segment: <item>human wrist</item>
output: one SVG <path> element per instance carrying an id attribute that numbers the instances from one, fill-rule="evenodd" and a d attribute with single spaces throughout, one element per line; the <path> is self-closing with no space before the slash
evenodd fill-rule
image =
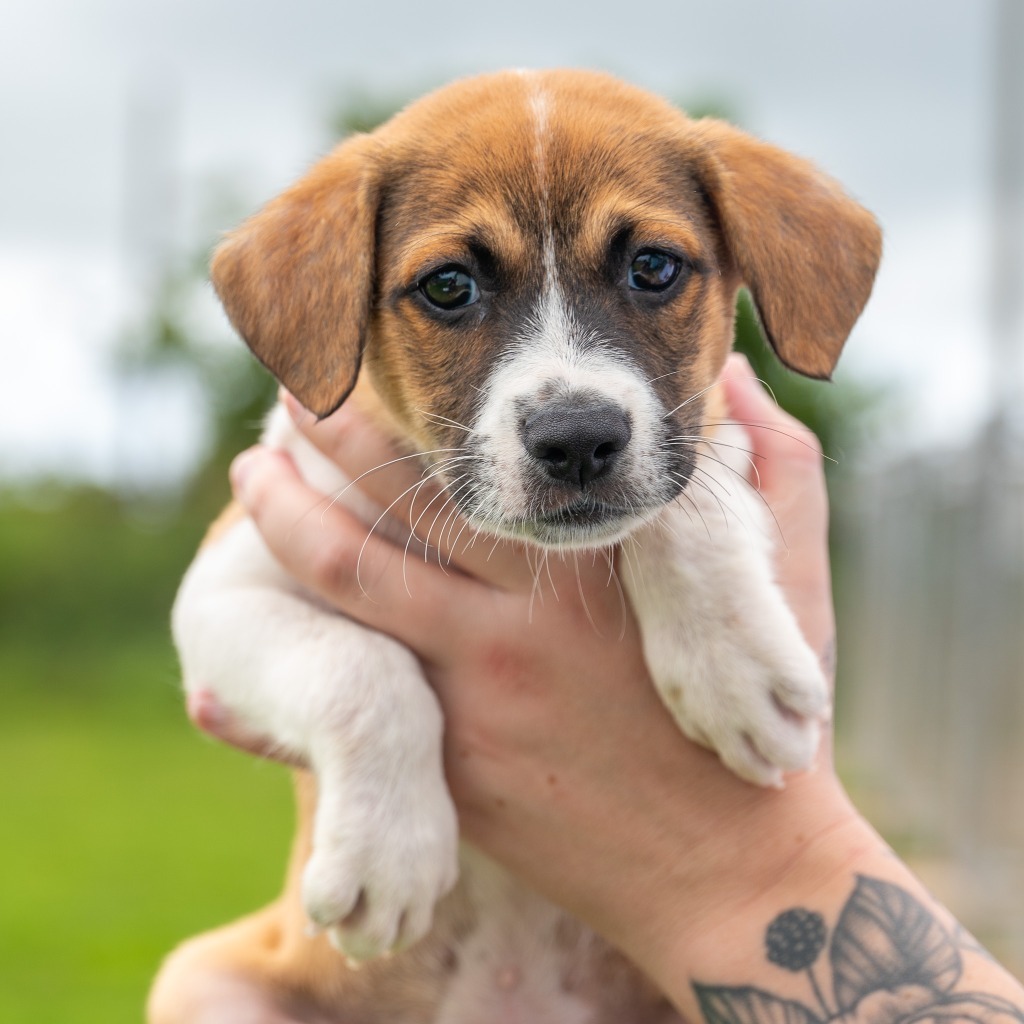
<path id="1" fill-rule="evenodd" d="M 683 921 L 640 963 L 687 1020 L 718 1024 L 730 1021 L 785 1021 L 817 1024 L 946 1019 L 985 1020 L 993 1024 L 1020 1024 L 1024 1019 L 1024 992 L 1019 983 L 985 953 L 857 812 L 836 815 L 845 796 L 820 819 L 821 832 L 803 837 L 791 861 L 779 869 L 776 881 L 760 890 L 749 884 L 748 903 L 724 901 L 714 915 Z"/>
<path id="2" fill-rule="evenodd" d="M 782 793 L 751 790 L 747 801 L 726 817 L 721 834 L 699 844 L 639 900 L 619 923 L 622 932 L 614 938 L 691 1020 L 700 1018 L 693 984 L 710 979 L 749 985 L 764 966 L 764 935 L 767 924 L 781 912 L 792 907 L 820 906 L 824 912 L 840 900 L 857 865 L 888 854 L 884 843 L 853 808 L 835 777 L 823 771 L 820 775 L 796 777 Z"/>
<path id="3" fill-rule="evenodd" d="M 889 1021 L 982 1020 L 992 1024 L 1020 1024 L 1024 1019 L 1024 993 L 1018 981 L 997 964 L 934 898 L 864 821 L 851 821 L 826 839 L 789 879 L 737 917 L 733 923 L 706 936 L 699 948 L 689 946 L 689 961 L 678 961 L 663 988 L 688 1020 L 719 1024 L 730 1021 L 766 1022 L 783 1020 L 805 1024 L 876 1024 Z"/>

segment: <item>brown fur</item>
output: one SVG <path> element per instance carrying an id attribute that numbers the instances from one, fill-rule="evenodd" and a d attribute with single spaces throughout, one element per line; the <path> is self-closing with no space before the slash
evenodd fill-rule
<path id="1" fill-rule="evenodd" d="M 246 517 L 245 509 L 237 502 L 231 501 L 222 511 L 208 528 L 201 543 L 201 548 L 215 543 L 235 525 Z"/>
<path id="2" fill-rule="evenodd" d="M 750 286 L 770 341 L 786 365 L 811 377 L 829 377 L 848 333 L 868 296 L 880 252 L 880 235 L 872 218 L 812 166 L 717 121 L 691 121 L 668 104 L 605 76 L 579 72 L 549 72 L 536 77 L 547 95 L 546 210 L 537 188 L 535 126 L 528 79 L 508 73 L 467 80 L 425 98 L 372 134 L 347 141 L 223 242 L 212 263 L 212 278 L 230 317 L 251 348 L 304 406 L 324 417 L 358 385 L 358 400 L 422 450 L 445 447 L 455 436 L 422 413 L 427 409 L 461 423 L 470 422 L 474 392 L 541 292 L 544 228 L 554 233 L 563 285 L 582 324 L 597 317 L 604 333 L 626 344 L 646 338 L 645 365 L 669 408 L 712 384 L 731 344 L 735 293 L 742 282 Z M 184 945 L 165 966 L 150 1001 L 151 1024 L 237 1019 L 225 1010 L 257 991 L 285 1014 L 355 1022 L 432 1021 L 455 969 L 459 941 L 475 927 L 475 911 L 460 888 L 439 907 L 435 932 L 408 952 L 352 972 L 322 938 L 309 939 L 298 893 L 301 870 L 308 855 L 314 784 L 299 774 L 299 833 L 283 895 L 264 911 Z M 642 309 L 619 308 L 606 297 L 609 249 L 622 231 L 648 245 L 670 245 L 685 252 L 692 267 L 690 279 L 672 302 Z M 607 1021 L 667 1021 L 667 1006 L 608 948 L 576 965 L 570 983 L 600 1001 Z M 417 282 L 431 270 L 452 262 L 473 264 L 495 296 L 487 326 L 467 315 L 456 325 L 432 315 L 415 294 Z M 688 414 L 696 430 L 708 417 L 699 401 Z M 211 539 L 239 514 L 230 509 L 211 530 Z M 564 924 L 564 943 L 574 942 L 571 923 Z"/>

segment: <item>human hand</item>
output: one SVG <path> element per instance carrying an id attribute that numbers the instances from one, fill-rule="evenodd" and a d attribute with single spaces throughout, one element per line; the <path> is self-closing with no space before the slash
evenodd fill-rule
<path id="1" fill-rule="evenodd" d="M 395 518 L 420 522 L 448 572 L 367 531 L 349 511 L 307 487 L 286 455 L 258 449 L 239 457 L 233 475 L 236 491 L 279 560 L 293 575 L 345 614 L 400 639 L 420 656 L 446 712 L 446 769 L 466 836 L 544 894 L 578 914 L 654 973 L 652 958 L 675 940 L 678 920 L 691 921 L 697 933 L 724 920 L 731 908 L 772 890 L 804 845 L 840 826 L 852 814 L 829 768 L 797 778 L 780 794 L 765 793 L 736 780 L 708 753 L 683 739 L 658 701 L 643 664 L 637 632 L 607 562 L 584 557 L 549 558 L 541 572 L 517 544 L 495 544 L 449 516 L 407 460 L 360 478 L 359 487 L 391 509 Z M 782 536 L 778 569 L 781 582 L 808 641 L 828 666 L 833 632 L 826 543 L 827 509 L 820 458 L 812 435 L 768 401 L 743 361 L 733 358 L 722 376 L 732 418 L 749 425 L 760 491 L 773 510 Z M 292 408 L 305 435 L 354 478 L 396 457 L 384 440 L 349 406 L 320 424 Z M 264 751 L 262 738 L 244 734 L 201 696 L 190 710 L 200 726 L 249 749 Z"/>

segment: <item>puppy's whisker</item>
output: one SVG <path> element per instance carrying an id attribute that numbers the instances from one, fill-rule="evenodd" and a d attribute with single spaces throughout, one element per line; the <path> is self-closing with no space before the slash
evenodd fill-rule
<path id="1" fill-rule="evenodd" d="M 613 551 L 609 549 L 601 549 L 601 553 L 608 565 L 609 573 L 605 583 L 606 589 L 610 584 L 615 573 L 615 567 Z"/>
<path id="2" fill-rule="evenodd" d="M 427 545 L 417 536 L 416 529 L 420 518 L 410 526 L 409 534 L 404 545 L 402 567 L 403 581 L 404 587 L 408 596 L 413 597 L 409 586 L 407 572 L 407 566 L 411 543 L 414 539 L 424 546 L 424 550 L 427 551 Z M 426 481 L 422 481 L 412 499 L 411 506 L 414 505 L 420 489 Z"/>
<path id="3" fill-rule="evenodd" d="M 599 637 L 604 636 L 596 622 L 590 609 L 579 568 L 578 553 L 573 550 L 573 565 L 576 583 L 577 593 L 582 604 L 585 615 L 591 627 Z"/>
<path id="4" fill-rule="evenodd" d="M 717 438 L 700 435 L 676 435 L 665 439 L 664 444 L 676 444 L 696 448 L 703 444 L 739 451 L 751 457 L 765 457 L 742 445 L 724 441 Z"/>
<path id="5" fill-rule="evenodd" d="M 616 567 L 615 548 L 601 548 L 600 553 L 607 562 L 609 569 L 609 573 L 606 583 L 606 588 L 609 584 L 614 583 L 619 603 L 620 625 L 620 630 L 616 641 L 620 643 L 624 640 L 627 626 L 627 607 L 624 589 L 619 579 Z"/>
<path id="6" fill-rule="evenodd" d="M 754 459 L 757 453 L 747 452 L 741 448 L 736 449 L 743 453 L 744 458 L 748 465 L 753 476 L 753 482 L 745 475 L 722 459 L 713 451 L 696 450 L 697 458 L 704 458 L 714 462 L 735 475 L 745 484 L 760 494 L 761 484 L 761 476 L 757 465 Z"/>
<path id="7" fill-rule="evenodd" d="M 465 450 L 460 448 L 449 448 L 437 449 L 427 452 L 418 452 L 400 456 L 371 468 L 365 471 L 349 481 L 329 499 L 326 506 L 323 510 L 323 516 L 346 494 L 348 490 L 372 474 L 402 462 L 412 459 L 422 459 L 428 456 L 442 452 L 460 452 Z"/>
<path id="8" fill-rule="evenodd" d="M 687 491 L 684 485 L 684 489 L 679 493 L 679 498 L 685 500 L 702 524 L 710 542 L 712 539 L 712 535 L 707 523 L 699 507 L 692 497 Z M 685 485 L 686 481 L 680 481 Z"/>
<path id="9" fill-rule="evenodd" d="M 404 489 L 397 497 L 392 500 L 380 514 L 369 528 L 361 546 L 356 561 L 356 580 L 360 590 L 367 599 L 371 599 L 369 594 L 363 586 L 361 574 L 362 561 L 367 545 L 376 532 L 378 528 L 395 506 L 404 499 L 406 495 L 422 486 L 425 481 L 420 480 Z"/>
<path id="10" fill-rule="evenodd" d="M 532 576 L 531 590 L 528 607 L 528 623 L 532 624 L 535 604 L 538 595 L 543 605 L 543 596 L 540 586 L 540 580 L 543 562 L 547 559 L 547 551 L 537 551 L 535 560 L 531 560 L 529 549 L 527 549 L 527 560 Z"/>
<path id="11" fill-rule="evenodd" d="M 445 460 L 446 464 L 437 466 L 419 481 L 410 501 L 409 514 L 409 520 L 415 513 L 415 503 L 423 487 L 433 480 L 444 475 L 450 466 L 461 460 L 457 459 Z M 423 544 L 429 545 L 429 536 L 425 538 L 418 537 L 417 530 L 419 523 L 429 507 L 446 491 L 443 486 L 434 493 L 420 514 L 411 524 L 412 535 Z M 463 480 L 465 475 L 460 475 L 456 480 Z"/>
<path id="12" fill-rule="evenodd" d="M 725 378 L 716 381 L 690 396 L 678 405 L 664 414 L 663 419 L 668 418 L 686 406 L 699 399 L 713 389 L 723 383 Z"/>
<path id="13" fill-rule="evenodd" d="M 639 549 L 639 541 L 634 538 L 630 538 L 627 543 L 621 545 L 620 550 L 632 583 L 635 590 L 641 590 L 645 582 L 642 575 L 642 571 L 638 572 L 638 568 L 633 555 L 638 553 Z"/>
<path id="14" fill-rule="evenodd" d="M 459 511 L 458 494 L 471 485 L 468 480 L 452 493 L 450 500 L 451 507 L 438 533 L 438 543 L 439 565 L 441 553 L 446 550 L 448 554 L 445 565 L 451 565 L 451 532 L 457 519 Z"/>
<path id="15" fill-rule="evenodd" d="M 417 532 L 420 523 L 432 504 L 440 497 L 445 494 L 446 490 L 439 490 L 426 504 L 415 521 L 411 524 L 410 533 L 405 546 L 403 560 L 403 580 L 408 594 L 412 596 L 408 585 L 406 565 L 411 542 L 415 538 L 423 547 L 423 553 L 424 563 L 428 560 L 430 550 L 432 546 L 430 540 L 430 532 L 428 531 L 426 538 L 421 538 Z M 420 483 L 421 488 L 430 478 L 429 477 Z M 464 478 L 460 476 L 452 483 L 456 483 Z M 447 504 L 449 498 L 441 505 Z M 416 495 L 413 496 L 413 504 L 415 501 Z"/>
<path id="16" fill-rule="evenodd" d="M 648 385 L 663 379 L 677 374 L 682 372 L 683 368 L 681 367 L 675 370 L 664 373 L 647 379 L 646 382 Z"/>
<path id="17" fill-rule="evenodd" d="M 774 520 L 779 536 L 783 543 L 787 547 L 781 526 L 776 515 L 761 490 L 761 478 L 757 466 L 751 460 L 751 466 L 755 479 L 755 483 L 751 482 L 743 473 L 719 459 L 715 458 L 713 454 L 706 452 L 698 452 L 698 457 L 703 457 L 711 460 L 733 474 L 749 488 L 767 510 Z"/>
<path id="18" fill-rule="evenodd" d="M 442 571 L 447 571 L 442 561 L 444 528 L 448 521 L 447 518 L 440 530 L 436 530 L 438 521 L 450 506 L 449 518 L 458 511 L 456 495 L 467 486 L 469 482 L 463 482 L 454 491 L 450 491 L 445 500 L 438 509 L 431 523 L 428 533 L 428 537 L 437 537 L 436 541 L 432 542 L 433 549 L 437 551 L 438 564 Z M 457 481 L 466 479 L 460 476 Z M 426 561 L 426 551 L 423 559 Z"/>
<path id="19" fill-rule="evenodd" d="M 715 485 L 721 493 L 730 498 L 733 496 L 733 493 L 724 482 L 696 462 L 692 468 L 692 474 L 698 474 L 702 477 Z M 736 474 L 739 480 L 743 482 L 748 486 L 743 475 L 737 472 Z M 718 460 L 706 455 L 709 459 L 719 465 L 723 465 Z M 728 469 L 732 467 L 725 466 L 724 468 Z"/>
<path id="20" fill-rule="evenodd" d="M 494 542 L 485 560 L 489 562 L 494 553 L 500 545 L 502 538 L 499 536 L 494 538 Z"/>
<path id="21" fill-rule="evenodd" d="M 441 488 L 434 493 L 411 525 L 412 535 L 427 547 L 431 546 L 431 531 L 428 530 L 425 537 L 420 537 L 418 533 L 419 524 L 427 513 L 430 507 L 440 498 L 445 495 L 449 495 L 443 504 L 447 504 L 450 499 L 450 490 L 445 488 Z M 465 479 L 462 474 L 449 483 L 449 488 L 459 481 Z M 429 477 L 421 482 L 421 485 L 426 484 L 431 477 Z M 433 477 L 440 474 L 432 474 Z"/>
<path id="22" fill-rule="evenodd" d="M 448 552 L 448 563 L 450 564 L 458 549 L 458 545 L 465 530 L 471 525 L 469 518 L 463 515 L 461 524 L 454 538 L 449 545 Z M 466 551 L 475 544 L 478 535 L 474 530 L 466 546 Z"/>
<path id="23" fill-rule="evenodd" d="M 418 410 L 419 414 L 425 418 L 440 425 L 449 426 L 463 431 L 470 435 L 478 434 L 477 430 L 448 417 L 425 410 Z"/>
<path id="24" fill-rule="evenodd" d="M 416 503 L 420 496 L 421 490 L 431 481 L 444 474 L 450 466 L 436 466 L 433 471 L 422 478 L 417 485 L 409 504 L 409 517 L 411 521 L 416 514 Z M 416 529 L 423 517 L 423 513 L 445 492 L 442 486 L 434 494 L 424 507 L 423 511 L 410 524 L 415 536 Z M 449 463 L 454 463 L 459 460 L 453 459 Z M 418 541 L 423 539 L 417 536 Z"/>
<path id="25" fill-rule="evenodd" d="M 689 397 L 673 409 L 666 413 L 664 418 L 668 417 L 721 384 L 741 379 L 745 380 L 750 379 L 757 380 L 769 393 L 773 401 L 778 405 L 777 399 L 768 382 L 760 378 L 734 377 L 720 378 L 700 391 Z"/>
<path id="26" fill-rule="evenodd" d="M 838 466 L 838 460 L 822 452 L 819 446 L 809 442 L 782 428 L 774 427 L 764 423 L 729 420 L 722 420 L 708 424 L 694 424 L 696 428 L 720 426 L 737 426 L 746 428 L 761 429 L 773 432 L 788 438 L 817 453 L 824 459 Z"/>
<path id="27" fill-rule="evenodd" d="M 560 602 L 560 598 L 554 578 L 551 571 L 550 560 L 550 550 L 545 549 L 544 553 L 543 564 L 552 593 L 556 602 Z M 562 554 L 560 559 L 564 562 L 564 554 Z"/>
<path id="28" fill-rule="evenodd" d="M 691 485 L 699 487 L 711 497 L 718 506 L 722 519 L 727 531 L 729 530 L 730 524 L 730 512 L 712 487 L 698 476 L 692 475 L 690 481 Z M 695 468 L 694 475 L 701 471 Z M 708 474 L 702 474 L 707 478 Z"/>

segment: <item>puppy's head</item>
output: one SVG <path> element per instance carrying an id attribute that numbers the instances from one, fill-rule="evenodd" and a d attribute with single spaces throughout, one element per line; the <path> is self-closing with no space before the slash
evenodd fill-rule
<path id="1" fill-rule="evenodd" d="M 512 72 L 463 81 L 422 99 L 370 135 L 350 139 L 225 240 L 212 261 L 214 283 L 232 321 L 255 353 L 307 408 L 324 417 L 346 399 L 362 368 L 400 428 L 437 463 L 458 506 L 481 528 L 557 546 L 593 546 L 615 541 L 676 496 L 689 480 L 706 419 L 707 396 L 731 346 L 735 292 L 742 283 L 750 289 L 769 340 L 784 364 L 805 375 L 827 379 L 869 294 L 880 255 L 880 234 L 872 217 L 811 165 L 716 121 L 691 121 L 667 103 L 602 75 L 580 72 Z"/>

